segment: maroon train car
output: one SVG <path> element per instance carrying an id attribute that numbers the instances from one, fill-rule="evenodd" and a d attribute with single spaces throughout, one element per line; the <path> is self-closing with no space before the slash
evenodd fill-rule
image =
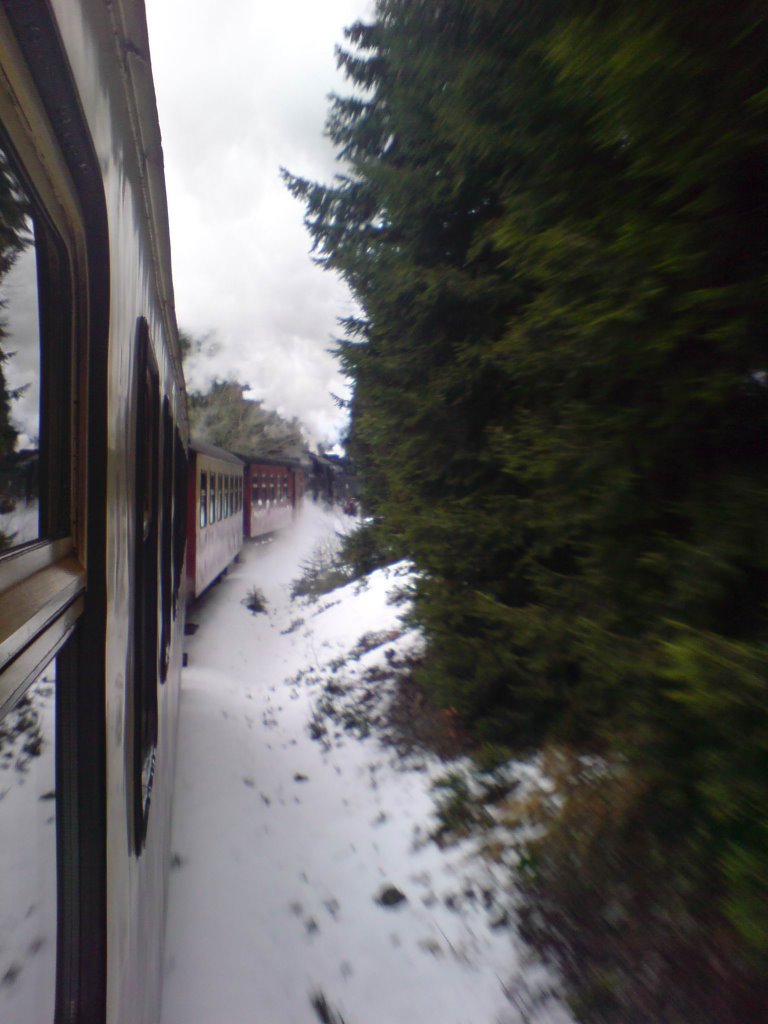
<path id="1" fill-rule="evenodd" d="M 304 471 L 300 464 L 263 459 L 246 461 L 244 480 L 243 532 L 247 539 L 257 539 L 289 526 L 304 494 Z"/>
<path id="2" fill-rule="evenodd" d="M 187 578 L 189 596 L 196 598 L 215 580 L 219 577 L 237 556 L 243 544 L 243 461 L 232 453 L 200 441 L 194 441 L 190 446 L 188 484 Z"/>

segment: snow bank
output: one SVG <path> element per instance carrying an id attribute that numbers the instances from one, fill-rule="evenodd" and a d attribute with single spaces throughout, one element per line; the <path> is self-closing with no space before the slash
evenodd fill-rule
<path id="1" fill-rule="evenodd" d="M 168 917 L 163 1024 L 309 1024 L 333 1010 L 348 1024 L 485 1024 L 530 1021 L 564 1024 L 571 1018 L 547 1000 L 526 1018 L 515 1006 L 514 978 L 526 977 L 526 988 L 543 993 L 549 981 L 541 969 L 526 961 L 502 922 L 500 867 L 474 857 L 471 842 L 445 851 L 426 839 L 433 805 L 429 782 L 446 769 L 435 758 L 421 757 L 407 766 L 373 736 L 331 721 L 321 743 L 313 727 L 328 680 L 338 679 L 340 688 L 418 647 L 419 636 L 403 631 L 391 594 L 407 580 L 407 565 L 375 572 L 364 587 L 353 583 L 317 600 L 290 600 L 290 584 L 319 543 L 329 545 L 350 520 L 308 505 L 293 531 L 270 545 L 248 545 L 240 562 L 192 611 L 200 630 L 188 641 L 189 667 L 184 671 L 173 831 L 174 854 Z M 241 602 L 257 586 L 267 598 L 268 614 L 251 615 Z"/>

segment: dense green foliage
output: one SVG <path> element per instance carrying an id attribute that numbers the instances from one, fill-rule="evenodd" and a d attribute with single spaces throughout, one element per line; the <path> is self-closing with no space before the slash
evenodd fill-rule
<path id="1" fill-rule="evenodd" d="M 768 15 L 762 3 L 557 0 L 379 0 L 373 24 L 352 26 L 339 60 L 356 89 L 352 97 L 333 97 L 328 128 L 346 168 L 328 187 L 285 175 L 292 192 L 303 200 L 318 260 L 344 276 L 361 304 L 362 316 L 346 321 L 340 358 L 355 383 L 350 449 L 365 479 L 365 499 L 383 546 L 415 560 L 422 572 L 414 610 L 431 643 L 423 681 L 439 699 L 463 712 L 483 737 L 515 745 L 554 736 L 621 750 L 680 826 L 675 841 L 712 868 L 726 911 L 754 951 L 768 950 L 768 682 L 766 668 L 768 576 L 768 281 Z"/>

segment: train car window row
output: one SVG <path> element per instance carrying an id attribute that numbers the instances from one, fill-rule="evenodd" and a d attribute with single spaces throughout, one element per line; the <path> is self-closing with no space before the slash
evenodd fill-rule
<path id="1" fill-rule="evenodd" d="M 229 518 L 242 510 L 242 478 L 228 474 L 217 473 L 200 470 L 200 505 L 199 524 L 201 529 Z"/>
<path id="2" fill-rule="evenodd" d="M 142 850 L 146 833 L 154 772 L 158 731 L 157 670 L 158 648 L 158 554 L 160 503 L 159 409 L 160 405 L 159 375 L 150 344 L 146 320 L 139 321 L 137 344 L 137 367 L 139 382 L 135 440 L 136 462 L 136 553 L 135 570 L 133 707 L 134 711 L 134 752 L 133 805 L 136 851 Z"/>
<path id="3" fill-rule="evenodd" d="M 253 503 L 259 506 L 281 502 L 285 503 L 289 501 L 290 489 L 288 476 L 284 474 L 279 475 L 254 473 L 252 477 L 251 494 Z"/>
<path id="4" fill-rule="evenodd" d="M 185 539 L 183 525 L 186 519 L 186 458 L 167 395 L 161 399 L 159 374 L 146 321 L 142 317 L 138 323 L 136 341 L 136 365 L 139 384 L 134 437 L 135 450 L 136 552 L 134 572 L 134 594 L 133 751 L 132 808 L 135 853 L 140 854 L 146 839 L 158 742 L 158 687 L 167 679 L 170 660 L 172 621 L 176 613 Z M 205 474 L 201 474 L 201 516 L 205 509 Z"/>

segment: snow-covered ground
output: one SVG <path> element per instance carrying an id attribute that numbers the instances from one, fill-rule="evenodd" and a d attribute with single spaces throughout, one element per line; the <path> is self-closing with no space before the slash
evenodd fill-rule
<path id="1" fill-rule="evenodd" d="M 0 918 L 0 1024 L 32 1024 L 53 1020 L 56 967 L 56 866 L 54 692 L 55 669 L 52 664 L 0 724 Z"/>
<path id="2" fill-rule="evenodd" d="M 523 950 L 504 923 L 508 869 L 478 857 L 471 841 L 443 850 L 427 838 L 434 805 L 429 783 L 447 770 L 434 756 L 421 756 L 404 763 L 373 734 L 363 738 L 331 721 L 320 739 L 319 713 L 329 680 L 348 681 L 401 656 L 420 641 L 403 631 L 389 593 L 403 584 L 403 567 L 374 573 L 364 589 L 355 583 L 316 600 L 290 598 L 290 585 L 318 544 L 329 543 L 344 519 L 308 504 L 295 528 L 271 545 L 246 546 L 239 564 L 191 610 L 199 631 L 187 640 L 189 667 L 184 669 L 173 827 L 173 857 L 167 924 L 163 1024 L 419 1024 L 566 1024 L 572 1019 L 547 993 L 552 979 Z M 268 613 L 253 615 L 242 603 L 254 585 L 267 597 Z M 405 897 L 392 906 L 380 899 L 390 886 Z"/>

